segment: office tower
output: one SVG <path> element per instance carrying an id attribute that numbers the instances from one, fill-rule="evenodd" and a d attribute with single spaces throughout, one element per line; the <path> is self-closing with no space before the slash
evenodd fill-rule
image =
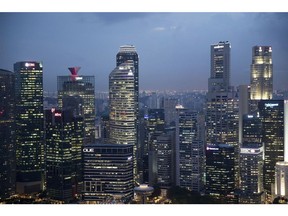
<path id="1" fill-rule="evenodd" d="M 83 144 L 84 132 L 84 127 L 83 116 L 76 115 L 73 109 L 62 110 L 51 108 L 51 110 L 45 110 L 45 133 L 46 155 L 46 185 L 47 193 L 50 198 L 62 201 L 68 203 L 81 193 L 83 181 L 82 172 L 82 155 L 81 148 Z"/>
<path id="2" fill-rule="evenodd" d="M 248 115 L 243 115 L 242 130 L 242 142 L 240 143 L 262 143 L 262 123 L 260 118 L 259 115 L 258 115 L 246 114 Z"/>
<path id="3" fill-rule="evenodd" d="M 231 44 L 227 41 L 221 41 L 217 44 L 215 44 L 211 45 L 211 61 L 209 85 L 209 91 L 212 92 L 216 91 L 217 92 L 226 92 L 229 90 L 230 86 L 230 58 Z"/>
<path id="4" fill-rule="evenodd" d="M 175 145 L 175 132 L 171 131 L 165 131 L 165 132 L 158 136 L 157 135 L 155 146 L 156 157 L 157 171 L 157 182 L 161 189 L 168 189 L 175 184 L 174 164 L 173 163 L 174 158 L 173 157 L 173 149 Z"/>
<path id="5" fill-rule="evenodd" d="M 94 142 L 95 138 L 95 76 L 85 76 L 87 75 L 80 76 L 78 73 L 81 67 L 71 67 L 69 69 L 72 75 L 68 76 L 58 76 L 57 79 L 58 101 L 58 105 L 60 109 L 69 107 L 74 109 L 76 113 L 82 114 L 84 118 L 85 135 L 84 143 L 89 143 Z"/>
<path id="6" fill-rule="evenodd" d="M 267 192 L 267 193 L 271 195 L 271 188 L 275 181 L 275 166 L 277 162 L 284 161 L 284 100 L 260 100 L 258 104 L 259 113 L 262 124 L 262 141 L 264 148 L 265 155 L 264 160 L 264 188 Z"/>
<path id="7" fill-rule="evenodd" d="M 15 156 L 15 121 L 14 114 L 15 116 L 14 91 L 15 93 L 14 84 L 14 74 L 11 72 L 6 70 L 0 69 L 0 131 L 0 199 L 4 199 L 7 198 L 15 193 L 15 167 L 16 163 Z"/>
<path id="8" fill-rule="evenodd" d="M 206 148 L 206 184 L 205 189 L 207 195 L 211 195 L 225 203 L 236 203 L 235 190 L 236 181 L 235 176 L 235 164 L 236 160 L 235 147 L 231 145 L 227 144 L 215 144 L 213 145 L 209 144 Z"/>
<path id="9" fill-rule="evenodd" d="M 134 84 L 135 86 L 134 70 L 133 61 L 127 61 L 126 63 L 122 63 L 121 65 L 116 67 L 109 75 L 109 115 L 110 139 L 111 143 L 120 144 L 129 144 L 133 145 L 134 151 L 134 169 L 135 181 L 138 181 L 136 160 L 137 156 L 137 135 L 136 116 L 135 91 Z"/>
<path id="10" fill-rule="evenodd" d="M 240 195 L 239 199 L 241 204 L 259 204 L 264 203 L 264 198 L 263 177 L 263 166 L 264 160 L 263 162 L 264 151 L 263 147 L 258 146 L 262 144 L 248 143 L 241 147 L 240 150 Z"/>
<path id="11" fill-rule="evenodd" d="M 172 124 L 174 124 L 174 126 L 176 121 L 177 115 L 176 106 L 178 103 L 178 99 L 174 98 L 171 98 L 167 97 L 169 98 L 164 98 L 163 105 L 165 113 L 165 124 L 168 126 Z"/>
<path id="12" fill-rule="evenodd" d="M 83 155 L 83 162 L 84 184 L 84 189 L 82 194 L 85 201 L 95 201 L 101 203 L 110 203 L 116 200 L 121 203 L 129 203 L 133 197 L 134 182 L 133 179 L 133 145 L 127 144 L 85 144 L 82 149 Z"/>
<path id="13" fill-rule="evenodd" d="M 153 150 L 153 146 L 152 146 L 155 141 L 157 134 L 159 134 L 163 133 L 164 129 L 165 122 L 164 121 L 164 109 L 148 109 L 144 115 L 144 139 L 143 145 L 141 145 L 142 170 L 143 174 L 143 183 L 148 183 L 149 181 L 149 171 L 153 171 L 152 167 L 150 169 L 149 166 L 154 166 L 152 162 L 149 163 L 149 155 Z"/>
<path id="14" fill-rule="evenodd" d="M 277 196 L 282 197 L 288 198 L 288 186 L 287 188 L 288 182 L 288 162 L 286 161 L 281 161 L 283 162 L 278 162 L 276 163 L 275 172 L 275 190 L 274 194 L 277 198 Z"/>
<path id="15" fill-rule="evenodd" d="M 136 140 L 136 145 L 137 151 L 138 153 L 140 148 L 139 133 L 138 135 L 140 121 L 139 110 L 139 58 L 138 54 L 134 45 L 122 45 L 124 46 L 120 46 L 119 52 L 117 53 L 116 58 L 116 65 L 117 67 L 124 63 L 131 62 L 129 63 L 133 65 L 134 85 L 134 103 L 135 115 L 136 119 L 135 120 L 136 128 L 135 132 Z M 135 155 L 135 157 L 137 161 L 142 160 L 139 158 L 139 154 Z"/>
<path id="16" fill-rule="evenodd" d="M 16 102 L 15 113 L 16 131 L 15 135 L 16 139 L 16 193 L 28 193 L 38 192 L 43 189 L 44 177 L 44 131 L 43 90 L 43 70 L 42 63 L 33 61 L 28 61 L 26 62 L 18 62 L 14 64 L 15 78 L 15 98 Z"/>
<path id="17" fill-rule="evenodd" d="M 272 53 L 272 47 L 270 46 L 254 46 L 252 49 L 252 55 L 251 74 L 250 78 L 251 92 L 251 99 L 254 100 L 265 100 L 272 99 L 273 89 L 273 74 Z"/>
<path id="18" fill-rule="evenodd" d="M 202 192 L 204 188 L 204 164 L 205 166 L 204 157 L 204 143 L 200 139 L 199 123 L 197 118 L 198 116 L 197 112 L 185 109 L 178 109 L 178 115 L 176 125 L 176 184 L 189 190 L 194 191 Z"/>
<path id="19" fill-rule="evenodd" d="M 211 46 L 211 73 L 210 77 L 208 81 L 208 90 L 206 104 L 206 132 L 207 136 L 206 143 L 209 144 L 221 143 L 225 143 L 233 145 L 237 145 L 239 140 L 238 141 L 239 108 L 239 102 L 237 93 L 233 89 L 230 85 L 230 51 L 231 47 L 230 43 L 226 41 L 227 42 L 220 42 L 217 44 Z"/>

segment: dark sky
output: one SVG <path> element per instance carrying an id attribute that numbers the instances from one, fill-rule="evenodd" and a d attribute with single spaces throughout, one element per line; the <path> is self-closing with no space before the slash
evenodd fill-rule
<path id="1" fill-rule="evenodd" d="M 57 75 L 69 75 L 68 67 L 75 66 L 81 66 L 80 75 L 95 75 L 95 84 L 96 91 L 108 91 L 108 75 L 116 66 L 116 55 L 121 45 L 128 44 L 135 45 L 140 58 L 139 72 L 140 76 L 140 90 L 182 90 L 207 89 L 208 81 L 210 74 L 210 45 L 222 41 L 229 41 L 232 47 L 231 52 L 231 80 L 233 85 L 250 84 L 250 69 L 252 50 L 253 45 L 272 45 L 274 70 L 274 89 L 287 89 L 288 79 L 288 13 L 221 13 L 177 12 L 169 13 L 165 12 L 117 13 L 72 13 L 68 12 L 62 13 L 0 13 L 0 68 L 13 71 L 13 64 L 18 61 L 31 60 L 42 61 L 44 70 L 44 91 L 56 91 Z"/>

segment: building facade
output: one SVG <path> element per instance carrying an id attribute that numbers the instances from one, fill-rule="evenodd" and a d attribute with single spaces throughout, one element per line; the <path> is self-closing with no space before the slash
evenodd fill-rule
<path id="1" fill-rule="evenodd" d="M 43 98 L 43 69 L 42 62 L 28 61 L 26 62 L 18 62 L 14 64 L 15 78 L 15 96 L 16 104 L 15 111 L 16 115 L 15 119 L 16 125 L 16 131 L 15 135 L 16 139 L 16 189 L 17 193 L 30 193 L 42 191 L 44 184 L 44 121 Z"/>
<path id="2" fill-rule="evenodd" d="M 251 73 L 250 77 L 251 93 L 251 99 L 254 100 L 265 100 L 272 99 L 273 89 L 273 74 L 272 53 L 272 47 L 270 46 L 254 46 L 252 49 L 252 56 Z"/>
<path id="3" fill-rule="evenodd" d="M 83 115 L 84 119 L 85 133 L 85 137 L 84 142 L 89 143 L 94 142 L 95 138 L 95 94 L 95 76 L 89 76 L 85 75 L 81 76 L 78 73 L 81 67 L 71 67 L 69 69 L 72 75 L 68 76 L 58 76 L 57 79 L 58 101 L 58 105 L 60 109 L 73 108 L 78 114 Z"/>
<path id="4" fill-rule="evenodd" d="M 267 193 L 271 195 L 272 189 L 275 182 L 275 167 L 277 162 L 284 161 L 284 100 L 260 100 L 258 104 L 259 113 L 262 124 L 262 140 L 265 154 L 264 159 L 264 188 Z"/>
<path id="5" fill-rule="evenodd" d="M 121 203 L 128 203 L 132 200 L 134 187 L 133 174 L 133 145 L 125 144 L 87 144 L 82 147 L 83 161 L 84 184 L 83 193 L 83 199 L 86 201 L 95 201 L 99 203 L 112 203 L 113 201 L 117 201 Z"/>
<path id="6" fill-rule="evenodd" d="M 53 108 L 45 111 L 45 122 L 46 162 L 46 188 L 48 196 L 54 199 L 68 203 L 79 195 L 81 194 L 83 182 L 82 169 L 82 149 L 84 134 L 84 123 L 83 116 L 76 115 L 72 109 L 62 110 Z"/>
<path id="7" fill-rule="evenodd" d="M 240 192 L 239 202 L 242 204 L 263 204 L 265 200 L 264 199 L 263 174 L 263 167 L 264 161 L 263 159 L 264 155 L 264 151 L 263 147 L 259 147 L 260 143 L 249 143 L 240 148 L 240 186 L 241 194 Z"/>
<path id="8" fill-rule="evenodd" d="M 15 93 L 14 84 L 15 86 L 14 74 L 10 71 L 0 69 L 0 123 L 0 185 L 0 199 L 4 199 L 16 193 L 15 192 L 15 180 L 16 174 L 15 170 L 16 166 L 16 162 L 15 157 L 16 157 L 15 150 L 15 97 L 14 93 Z"/>

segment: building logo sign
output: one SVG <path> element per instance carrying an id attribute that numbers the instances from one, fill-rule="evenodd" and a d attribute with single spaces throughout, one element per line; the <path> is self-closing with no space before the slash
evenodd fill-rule
<path id="1" fill-rule="evenodd" d="M 29 62 L 25 63 L 25 67 L 35 67 L 35 64 L 33 63 L 27 63 Z"/>
<path id="2" fill-rule="evenodd" d="M 275 106 L 279 106 L 279 104 L 277 103 L 267 103 L 266 102 L 265 107 L 274 108 Z"/>
<path id="3" fill-rule="evenodd" d="M 220 148 L 211 147 L 207 147 L 207 150 L 210 150 L 215 151 L 213 150 L 218 151 L 219 149 Z"/>
<path id="4" fill-rule="evenodd" d="M 83 152 L 94 152 L 94 149 L 92 148 L 85 148 L 84 147 Z"/>

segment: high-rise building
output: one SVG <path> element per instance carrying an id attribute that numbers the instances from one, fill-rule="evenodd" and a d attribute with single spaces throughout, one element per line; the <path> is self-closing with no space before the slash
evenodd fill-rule
<path id="1" fill-rule="evenodd" d="M 170 124 L 174 124 L 175 126 L 177 115 L 176 106 L 178 103 L 178 99 L 174 98 L 167 97 L 169 98 L 163 98 L 163 104 L 165 115 L 165 123 L 168 127 Z"/>
<path id="2" fill-rule="evenodd" d="M 139 131 L 140 124 L 139 107 L 139 57 L 135 46 L 133 45 L 121 45 L 119 51 L 116 55 L 116 65 L 117 67 L 124 63 L 128 63 L 132 65 L 134 69 L 133 70 L 134 81 L 133 85 L 134 91 L 134 101 L 135 119 L 135 123 L 136 127 L 135 132 L 136 141 L 135 146 L 135 152 L 133 153 L 137 153 L 135 156 L 135 160 L 138 161 L 137 163 L 139 166 L 139 161 L 141 160 L 139 152 L 141 147 L 140 148 Z M 138 176 L 137 178 L 139 179 L 139 173 L 138 174 L 139 167 L 138 167 L 135 174 L 136 175 Z"/>
<path id="3" fill-rule="evenodd" d="M 239 140 L 238 136 L 239 114 L 239 103 L 238 94 L 233 89 L 230 85 L 230 55 L 231 45 L 227 40 L 226 42 L 220 42 L 217 44 L 211 46 L 211 72 L 210 77 L 208 81 L 208 90 L 206 102 L 206 132 L 207 136 L 206 143 L 208 144 L 225 143 L 233 145 L 237 145 Z"/>
<path id="4" fill-rule="evenodd" d="M 85 136 L 84 142 L 89 143 L 94 142 L 95 138 L 95 76 L 89 76 L 85 75 L 81 76 L 78 73 L 81 67 L 71 67 L 69 69 L 72 75 L 68 76 L 57 76 L 58 101 L 58 105 L 60 109 L 64 108 L 72 108 L 77 113 L 82 114 L 84 118 Z"/>
<path id="5" fill-rule="evenodd" d="M 272 47 L 270 46 L 254 46 L 252 49 L 252 55 L 251 74 L 250 78 L 251 90 L 251 99 L 254 100 L 265 100 L 272 99 L 273 89 L 273 74 L 272 53 Z"/>
<path id="6" fill-rule="evenodd" d="M 15 78 L 15 90 L 16 102 L 15 113 L 16 131 L 15 135 L 16 139 L 16 169 L 17 173 L 16 178 L 16 193 L 29 193 L 38 192 L 43 189 L 44 179 L 44 130 L 43 89 L 43 68 L 41 62 L 29 61 L 24 62 L 18 62 L 14 64 Z"/>
<path id="7" fill-rule="evenodd" d="M 262 124 L 262 141 L 264 148 L 265 155 L 264 158 L 264 188 L 268 194 L 271 194 L 271 187 L 273 187 L 275 180 L 275 167 L 277 162 L 284 161 L 284 100 L 260 100 L 258 104 L 259 113 Z"/>
<path id="8" fill-rule="evenodd" d="M 262 123 L 260 118 L 259 115 L 256 115 L 248 114 L 243 116 L 242 127 L 242 142 L 240 143 L 246 143 L 244 142 L 251 143 L 262 143 Z"/>
<path id="9" fill-rule="evenodd" d="M 277 162 L 275 168 L 275 190 L 274 195 L 276 196 L 288 198 L 288 186 L 287 188 L 288 182 L 288 162 L 286 161 L 287 162 L 281 161 L 283 162 Z"/>
<path id="10" fill-rule="evenodd" d="M 133 145 L 134 151 L 134 156 L 137 157 L 137 135 L 136 116 L 135 91 L 134 84 L 135 86 L 134 70 L 133 61 L 128 61 L 118 66 L 110 73 L 109 78 L 109 116 L 110 122 L 109 126 L 110 132 L 110 139 L 111 143 L 120 144 L 128 144 Z M 136 158 L 134 158 L 135 165 L 134 170 L 135 179 L 137 182 L 137 171 Z"/>
<path id="11" fill-rule="evenodd" d="M 113 203 L 113 201 L 117 201 L 121 203 L 129 203 L 133 197 L 134 182 L 133 179 L 133 145 L 125 144 L 87 144 L 82 147 L 83 157 L 83 172 L 84 178 L 83 199 L 86 201 L 95 201 L 101 203 Z"/>
<path id="12" fill-rule="evenodd" d="M 15 156 L 16 158 L 15 151 L 15 110 L 14 91 L 15 93 L 14 85 L 15 83 L 14 78 L 14 74 L 11 72 L 6 70 L 0 69 L 0 131 L 0 191 L 0 199 L 7 198 L 15 193 L 15 167 L 16 163 Z"/>
<path id="13" fill-rule="evenodd" d="M 217 92 L 227 92 L 230 87 L 230 58 L 231 44 L 227 41 L 221 41 L 217 44 L 215 44 L 211 45 L 211 63 L 210 72 L 209 87 L 209 91 L 212 92 L 216 91 Z"/>
<path id="14" fill-rule="evenodd" d="M 194 191 L 202 192 L 204 188 L 204 143 L 199 139 L 200 137 L 199 125 L 197 119 L 197 112 L 185 109 L 178 109 L 178 120 L 176 123 L 176 184 L 189 190 Z"/>
<path id="15" fill-rule="evenodd" d="M 236 160 L 235 147 L 231 145 L 227 144 L 212 144 L 206 146 L 206 181 L 205 188 L 206 194 L 213 196 L 218 199 L 223 201 L 225 203 L 235 203 L 236 200 L 235 193 L 236 180 L 235 175 L 235 164 Z"/>
<path id="16" fill-rule="evenodd" d="M 144 114 L 144 142 L 142 146 L 141 147 L 142 169 L 143 175 L 143 180 L 141 180 L 145 183 L 149 183 L 149 171 L 150 171 L 154 170 L 152 168 L 153 164 L 149 162 L 149 152 L 153 154 L 152 152 L 153 150 L 153 144 L 156 140 L 157 134 L 161 134 L 164 130 L 164 124 L 165 126 L 164 117 L 164 109 L 148 109 L 146 114 Z M 152 166 L 149 168 L 150 164 Z"/>
<path id="17" fill-rule="evenodd" d="M 259 147 L 260 143 L 258 144 L 249 143 L 240 148 L 240 191 L 239 202 L 243 204 L 259 204 L 264 203 L 264 198 L 263 177 L 263 162 L 264 164 L 263 158 L 264 154 L 263 147 Z"/>
<path id="18" fill-rule="evenodd" d="M 82 149 L 84 134 L 84 127 L 83 116 L 75 115 L 74 110 L 71 109 L 63 110 L 53 108 L 50 110 L 45 110 L 45 126 L 46 134 L 45 132 L 46 154 L 46 187 L 48 196 L 54 199 L 64 201 L 62 202 L 68 203 L 81 193 L 83 184 L 82 169 Z"/>

